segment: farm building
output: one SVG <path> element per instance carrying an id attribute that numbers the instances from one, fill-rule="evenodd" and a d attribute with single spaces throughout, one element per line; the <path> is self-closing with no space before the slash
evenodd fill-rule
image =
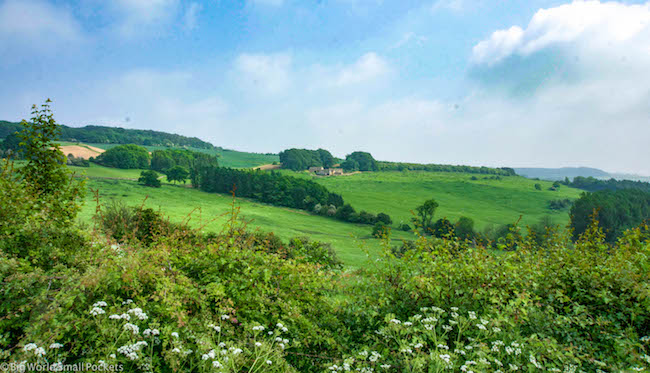
<path id="1" fill-rule="evenodd" d="M 317 172 L 322 171 L 325 169 L 322 167 L 309 167 L 308 171 L 311 172 Z"/>
<path id="2" fill-rule="evenodd" d="M 343 174 L 343 170 L 339 168 L 334 168 L 322 169 L 321 167 L 321 170 L 317 171 L 316 172 L 317 175 L 324 176 L 328 176 L 341 175 Z"/>

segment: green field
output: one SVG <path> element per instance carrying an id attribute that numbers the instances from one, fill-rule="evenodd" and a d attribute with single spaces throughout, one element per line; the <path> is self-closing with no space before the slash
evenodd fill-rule
<path id="1" fill-rule="evenodd" d="M 250 168 L 275 162 L 279 162 L 279 158 L 278 155 L 272 154 L 265 154 L 242 152 L 225 149 L 204 149 L 188 147 L 187 149 L 193 151 L 216 155 L 219 157 L 219 164 L 224 167 L 241 168 Z M 88 145 L 107 150 L 120 144 L 100 144 L 94 143 L 88 144 L 68 142 L 58 142 L 62 145 L 77 145 L 81 146 Z M 143 146 L 150 151 L 169 149 L 169 147 L 161 146 Z"/>
<path id="2" fill-rule="evenodd" d="M 284 239 L 300 236 L 307 236 L 314 240 L 331 243 L 342 260 L 348 265 L 355 267 L 363 265 L 367 259 L 366 253 L 361 248 L 364 244 L 373 258 L 381 250 L 381 241 L 371 237 L 371 227 L 367 225 L 360 225 L 341 222 L 334 219 L 309 214 L 304 211 L 267 205 L 239 198 L 235 203 L 240 209 L 240 217 L 250 222 L 249 227 L 266 232 L 272 232 Z M 97 179 L 88 179 L 88 187 L 99 191 L 101 205 L 110 205 L 113 201 L 120 200 L 131 206 L 143 206 L 159 210 L 174 222 L 183 222 L 190 218 L 189 222 L 192 227 L 203 227 L 204 232 L 221 232 L 228 218 L 227 213 L 231 210 L 232 198 L 226 195 L 206 193 L 195 189 L 167 184 L 159 188 L 151 188 L 142 186 L 133 181 L 125 180 Z M 82 210 L 78 219 L 83 222 L 90 222 L 97 209 L 93 193 L 88 193 Z M 393 232 L 394 245 L 399 245 L 402 239 L 413 239 L 413 234 L 402 232 Z"/>
<path id="3" fill-rule="evenodd" d="M 308 177 L 325 186 L 331 191 L 341 194 L 345 200 L 358 210 L 365 210 L 373 213 L 384 212 L 389 214 L 395 223 L 409 223 L 412 216 L 411 211 L 428 199 L 434 198 L 440 205 L 436 212 L 435 220 L 444 216 L 454 222 L 463 215 L 473 219 L 478 230 L 490 225 L 499 225 L 516 222 L 522 216 L 522 224 L 533 224 L 546 215 L 550 216 L 556 224 L 566 225 L 569 221 L 568 211 L 553 211 L 547 208 L 549 199 L 577 199 L 582 191 L 578 189 L 563 186 L 557 191 L 547 190 L 552 186 L 552 182 L 530 180 L 522 177 L 504 177 L 500 180 L 483 179 L 484 175 L 457 173 L 415 171 L 405 172 L 380 172 L 331 177 L 315 177 L 303 172 L 282 171 L 288 174 L 301 177 Z M 533 187 L 537 183 L 541 184 L 543 190 L 537 190 Z M 478 180 L 470 180 L 474 175 Z"/>

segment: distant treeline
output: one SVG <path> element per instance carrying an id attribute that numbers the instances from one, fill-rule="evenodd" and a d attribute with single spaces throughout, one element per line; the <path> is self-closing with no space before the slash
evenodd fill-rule
<path id="1" fill-rule="evenodd" d="M 417 171 L 442 172 L 458 172 L 463 173 L 486 174 L 506 176 L 516 176 L 514 169 L 506 167 L 496 168 L 485 167 L 463 166 L 432 164 L 401 163 L 397 162 L 386 162 L 380 161 L 378 163 L 380 171 L 402 171 L 406 170 Z"/>
<path id="2" fill-rule="evenodd" d="M 391 220 L 389 216 L 381 213 L 376 215 L 362 211 L 357 213 L 353 207 L 345 203 L 340 195 L 330 192 L 323 186 L 310 180 L 288 176 L 275 172 L 255 171 L 210 166 L 199 168 L 198 177 L 192 180 L 193 186 L 205 192 L 218 193 L 230 193 L 234 191 L 236 196 L 248 198 L 273 205 L 305 210 L 325 216 L 333 217 L 339 220 L 356 223 L 374 224 L 380 221 L 390 224 Z"/>
<path id="3" fill-rule="evenodd" d="M 604 190 L 591 193 L 583 193 L 579 199 L 574 202 L 570 211 L 571 219 L 571 225 L 574 230 L 574 238 L 576 239 L 588 228 L 593 212 L 598 211 L 597 219 L 605 234 L 605 241 L 612 243 L 627 229 L 638 226 L 644 222 L 650 222 L 650 193 L 636 189 L 621 189 L 619 190 Z"/>
<path id="4" fill-rule="evenodd" d="M 192 147 L 203 149 L 215 149 L 214 145 L 194 137 L 187 137 L 175 134 L 150 130 L 127 129 L 114 127 L 100 126 L 88 126 L 77 128 L 62 125 L 60 128 L 61 132 L 58 138 L 61 141 L 110 144 L 132 144 L 149 146 Z M 22 130 L 22 124 L 4 121 L 0 121 L 0 139 L 4 139 L 9 135 Z"/>
<path id="5" fill-rule="evenodd" d="M 621 180 L 612 179 L 606 180 L 597 179 L 592 177 L 583 177 L 579 176 L 570 181 L 567 177 L 562 184 L 592 192 L 606 190 L 614 190 L 637 189 L 650 192 L 650 183 L 641 181 Z"/>
<path id="6" fill-rule="evenodd" d="M 306 170 L 311 167 L 319 167 L 330 168 L 337 162 L 329 151 L 323 149 L 313 150 L 291 148 L 283 151 L 278 154 L 283 168 L 299 171 Z"/>

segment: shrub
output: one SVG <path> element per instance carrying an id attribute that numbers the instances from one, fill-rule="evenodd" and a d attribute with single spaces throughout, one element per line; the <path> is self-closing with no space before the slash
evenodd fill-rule
<path id="1" fill-rule="evenodd" d="M 154 171 L 152 170 L 148 170 L 146 171 L 142 171 L 140 176 L 138 180 L 138 182 L 144 185 L 144 186 L 160 188 L 161 186 L 161 182 L 158 177 L 160 176 Z"/>

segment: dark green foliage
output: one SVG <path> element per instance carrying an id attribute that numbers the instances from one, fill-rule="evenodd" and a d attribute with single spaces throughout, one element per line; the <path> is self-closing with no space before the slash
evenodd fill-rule
<path id="1" fill-rule="evenodd" d="M 417 207 L 416 210 L 417 214 L 417 218 L 412 218 L 417 228 L 421 228 L 423 232 L 428 233 L 432 230 L 432 221 L 435 214 L 435 211 L 439 205 L 433 198 L 429 200 L 425 201 L 423 205 Z"/>
<path id="2" fill-rule="evenodd" d="M 475 234 L 474 229 L 474 222 L 471 218 L 465 217 L 460 217 L 454 227 L 454 231 L 456 236 L 460 239 L 469 239 L 469 240 L 473 239 Z"/>
<path id="3" fill-rule="evenodd" d="M 79 157 L 76 157 L 72 154 L 68 154 L 67 159 L 67 164 L 72 166 L 83 167 L 89 167 L 90 165 L 90 160 Z"/>
<path id="4" fill-rule="evenodd" d="M 593 192 L 603 190 L 639 189 L 650 193 L 650 183 L 641 181 L 621 180 L 617 180 L 612 178 L 608 180 L 603 180 L 592 177 L 582 177 L 578 176 L 573 179 L 570 183 L 567 177 L 563 183 L 565 185 Z"/>
<path id="5" fill-rule="evenodd" d="M 202 149 L 215 149 L 214 145 L 206 142 L 194 137 L 189 137 L 157 131 L 147 130 L 127 129 L 114 127 L 98 126 L 73 127 L 61 126 L 61 135 L 59 140 L 64 141 L 90 143 L 117 144 L 132 144 L 149 146 L 192 147 Z M 22 130 L 22 124 L 0 121 L 0 138 L 3 138 L 9 134 Z"/>
<path id="6" fill-rule="evenodd" d="M 548 208 L 552 210 L 562 210 L 570 208 L 573 202 L 569 199 L 558 199 L 556 200 L 550 200 L 548 203 Z"/>
<path id="7" fill-rule="evenodd" d="M 310 167 L 321 167 L 328 168 L 332 167 L 334 163 L 334 158 L 329 151 L 322 149 L 315 150 L 299 149 L 292 148 L 279 153 L 280 161 L 283 168 L 297 171 L 306 170 Z"/>
<path id="8" fill-rule="evenodd" d="M 376 220 L 379 222 L 383 223 L 385 225 L 390 225 L 393 223 L 392 220 L 388 214 L 383 213 L 379 213 L 377 216 Z"/>
<path id="9" fill-rule="evenodd" d="M 151 159 L 151 169 L 159 172 L 163 172 L 168 169 L 172 167 L 176 164 L 169 151 L 161 150 L 156 150 L 152 152 Z"/>
<path id="10" fill-rule="evenodd" d="M 283 206 L 315 212 L 321 215 L 334 216 L 340 220 L 357 223 L 374 224 L 376 219 L 374 215 L 366 213 L 363 222 L 360 214 L 356 214 L 355 210 L 350 205 L 344 206 L 344 202 L 341 196 L 330 192 L 323 186 L 311 180 L 287 176 L 277 172 L 270 172 L 234 169 L 211 166 L 205 166 L 198 171 L 195 177 L 201 190 L 214 193 L 234 193 L 239 197 L 251 198 L 258 201 L 278 206 Z M 193 178 L 193 185 L 197 185 Z M 320 206 L 316 212 L 316 206 Z"/>
<path id="11" fill-rule="evenodd" d="M 146 169 L 150 167 L 150 156 L 146 148 L 136 145 L 129 144 L 125 145 L 120 145 L 109 149 L 95 158 L 95 162 L 105 166 L 123 169 Z"/>
<path id="12" fill-rule="evenodd" d="M 159 177 L 158 173 L 152 170 L 145 170 L 147 171 L 142 171 L 140 176 L 138 180 L 139 183 L 141 183 L 145 186 L 158 188 L 161 187 L 161 182 L 158 177 Z"/>
<path id="13" fill-rule="evenodd" d="M 166 171 L 166 176 L 168 181 L 173 182 L 181 182 L 185 183 L 189 175 L 189 174 L 188 170 L 184 167 L 180 166 L 174 166 Z"/>
<path id="14" fill-rule="evenodd" d="M 342 163 L 341 162 L 341 167 L 347 171 L 378 171 L 379 169 L 378 163 L 375 160 L 370 153 L 358 151 L 346 156 L 346 160 Z"/>
<path id="15" fill-rule="evenodd" d="M 650 193 L 635 189 L 614 190 L 616 191 L 607 190 L 591 193 L 583 193 L 579 199 L 574 202 L 570 211 L 571 219 L 571 226 L 574 230 L 574 239 L 578 239 L 581 234 L 588 228 L 592 215 L 596 210 L 600 228 L 605 232 L 605 241 L 612 243 L 620 236 L 624 230 L 637 226 L 650 218 Z"/>
<path id="16" fill-rule="evenodd" d="M 379 161 L 378 163 L 379 171 L 402 171 L 406 170 L 415 171 L 440 172 L 454 172 L 480 174 L 487 174 L 505 176 L 516 176 L 515 171 L 511 168 L 504 167 L 500 168 L 479 167 L 430 164 L 404 163 Z M 473 178 L 470 180 L 476 180 L 479 178 Z"/>
<path id="17" fill-rule="evenodd" d="M 379 238 L 383 238 L 388 236 L 390 232 L 390 228 L 388 226 L 381 222 L 377 222 L 373 227 L 372 234 L 373 237 Z"/>
<path id="18" fill-rule="evenodd" d="M 542 190 L 541 184 L 537 183 L 535 183 L 534 186 L 536 190 Z"/>
<path id="19" fill-rule="evenodd" d="M 449 237 L 453 236 L 455 231 L 454 225 L 446 218 L 441 218 L 436 221 L 431 227 L 427 233 L 429 233 L 438 238 Z"/>
<path id="20" fill-rule="evenodd" d="M 412 227 L 408 224 L 404 223 L 400 225 L 399 229 L 403 231 L 408 232 L 412 230 Z"/>
<path id="21" fill-rule="evenodd" d="M 99 226 L 104 233 L 121 243 L 127 243 L 137 241 L 149 246 L 158 236 L 169 236 L 172 232 L 187 228 L 172 224 L 163 218 L 159 212 L 149 208 L 142 209 L 134 207 L 128 207 L 120 203 L 114 203 L 109 206 L 96 217 Z"/>
<path id="22" fill-rule="evenodd" d="M 11 133 L 4 138 L 4 139 L 0 144 L 0 150 L 4 154 L 11 155 L 14 159 L 18 159 L 22 158 L 20 142 L 22 141 L 18 133 Z"/>

